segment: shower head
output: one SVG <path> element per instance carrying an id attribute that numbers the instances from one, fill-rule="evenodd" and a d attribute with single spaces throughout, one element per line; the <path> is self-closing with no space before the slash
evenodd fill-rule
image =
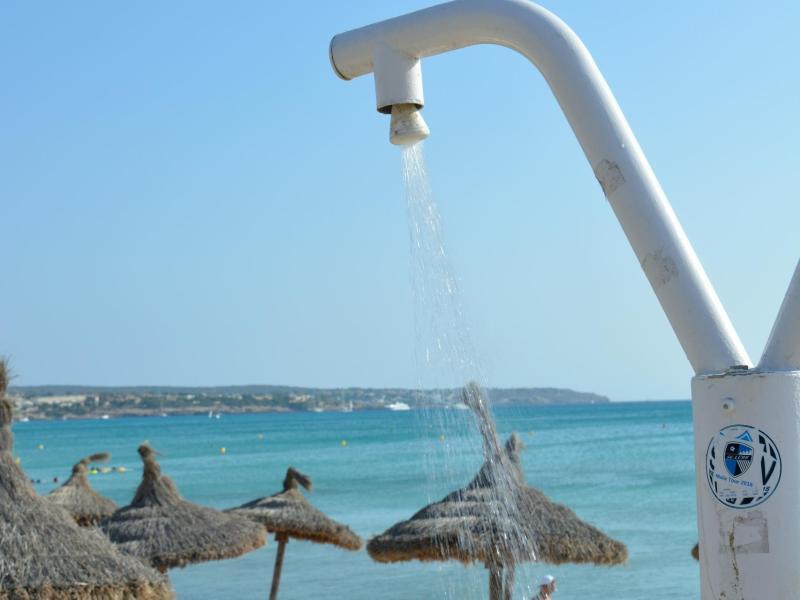
<path id="1" fill-rule="evenodd" d="M 374 77 L 377 110 L 381 113 L 391 115 L 390 128 L 390 142 L 395 145 L 411 145 L 430 136 L 430 131 L 420 112 L 424 104 L 421 65 L 420 58 L 398 50 L 386 43 L 380 41 L 371 46 L 370 55 L 371 67 Z M 338 35 L 331 40 L 329 52 L 331 63 L 336 73 L 343 79 L 351 78 L 340 71 L 334 58 L 336 50 L 339 45 Z"/>
<path id="2" fill-rule="evenodd" d="M 396 104 L 391 107 L 390 136 L 390 142 L 395 145 L 411 145 L 423 140 L 430 135 L 430 131 L 420 112 L 420 110 L 415 104 Z"/>

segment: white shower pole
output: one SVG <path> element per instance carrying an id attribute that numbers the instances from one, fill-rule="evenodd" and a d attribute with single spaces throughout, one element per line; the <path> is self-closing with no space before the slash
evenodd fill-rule
<path id="1" fill-rule="evenodd" d="M 779 371 L 796 370 L 800 369 L 800 263 L 799 261 L 793 276 L 759 364 L 759 369 Z"/>
<path id="2" fill-rule="evenodd" d="M 696 375 L 692 385 L 702 600 L 797 600 L 800 595 L 800 409 L 800 290 L 800 273 L 795 276 L 760 369 L 753 369 L 749 358 L 614 97 L 585 46 L 567 26 L 550 12 L 525 0 L 458 0 L 334 36 L 330 48 L 331 63 L 338 76 L 348 80 L 374 71 L 378 109 L 387 114 L 400 104 L 404 111 L 418 112 L 423 105 L 421 58 L 476 44 L 496 44 L 512 48 L 527 57 L 543 74 L 569 122 L 662 307 Z M 428 131 L 418 114 L 411 129 L 422 138 Z"/>
<path id="3" fill-rule="evenodd" d="M 578 139 L 591 166 L 696 373 L 713 372 L 740 365 L 751 365 L 750 361 L 649 164 L 600 71 L 580 39 L 558 17 L 538 6 L 522 0 L 462 0 L 437 6 L 335 36 L 330 45 L 331 62 L 337 74 L 348 80 L 386 65 L 390 72 L 375 72 L 378 109 L 387 113 L 387 103 L 422 105 L 422 79 L 418 59 L 471 45 L 489 43 L 511 47 L 527 57 L 544 75 Z M 401 57 L 394 61 L 387 60 L 388 48 Z M 406 84 L 405 98 L 400 89 Z"/>

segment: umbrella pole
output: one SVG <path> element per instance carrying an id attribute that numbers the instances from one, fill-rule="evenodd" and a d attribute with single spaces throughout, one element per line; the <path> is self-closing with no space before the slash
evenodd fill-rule
<path id="1" fill-rule="evenodd" d="M 505 566 L 505 579 L 503 585 L 503 600 L 513 600 L 513 593 L 515 577 L 515 566 L 513 563 Z"/>
<path id="2" fill-rule="evenodd" d="M 503 581 L 502 566 L 497 564 L 487 565 L 489 572 L 489 600 L 503 600 Z"/>
<path id="3" fill-rule="evenodd" d="M 278 545 L 274 568 L 272 582 L 270 591 L 269 600 L 276 600 L 277 598 L 286 544 L 288 543 L 288 535 L 284 533 L 278 533 L 276 536 L 276 541 L 278 541 Z"/>

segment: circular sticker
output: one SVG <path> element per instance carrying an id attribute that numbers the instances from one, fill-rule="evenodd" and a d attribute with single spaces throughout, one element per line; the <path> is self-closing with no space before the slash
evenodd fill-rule
<path id="1" fill-rule="evenodd" d="M 781 476 L 781 459 L 777 446 L 769 436 L 761 430 L 747 425 L 733 425 L 721 429 L 718 434 L 711 439 L 707 449 L 706 458 L 707 479 L 712 493 L 722 504 L 734 508 L 751 508 L 764 502 L 773 494 L 779 483 Z"/>

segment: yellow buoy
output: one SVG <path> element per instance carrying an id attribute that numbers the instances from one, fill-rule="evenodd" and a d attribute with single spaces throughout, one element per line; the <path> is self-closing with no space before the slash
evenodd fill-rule
<path id="1" fill-rule="evenodd" d="M 44 445 L 42 444 L 38 444 L 37 447 L 38 450 L 42 450 L 44 449 Z"/>
<path id="2" fill-rule="evenodd" d="M 124 473 L 127 471 L 126 467 L 122 466 L 120 466 L 115 468 L 115 471 L 119 473 Z"/>
<path id="3" fill-rule="evenodd" d="M 94 475 L 98 474 L 98 470 L 94 468 L 89 471 L 89 474 Z"/>
<path id="4" fill-rule="evenodd" d="M 21 461 L 20 457 L 16 457 L 15 459 L 15 463 L 20 465 Z"/>
<path id="5" fill-rule="evenodd" d="M 221 447 L 220 449 L 220 453 L 222 454 L 226 454 L 226 449 L 225 447 Z"/>
<path id="6" fill-rule="evenodd" d="M 440 442 L 444 442 L 445 440 L 446 439 L 444 434 L 440 435 L 439 438 L 438 438 Z"/>
<path id="7" fill-rule="evenodd" d="M 348 444 L 347 440 L 342 440 L 341 442 L 341 446 L 344 447 L 346 447 Z"/>

